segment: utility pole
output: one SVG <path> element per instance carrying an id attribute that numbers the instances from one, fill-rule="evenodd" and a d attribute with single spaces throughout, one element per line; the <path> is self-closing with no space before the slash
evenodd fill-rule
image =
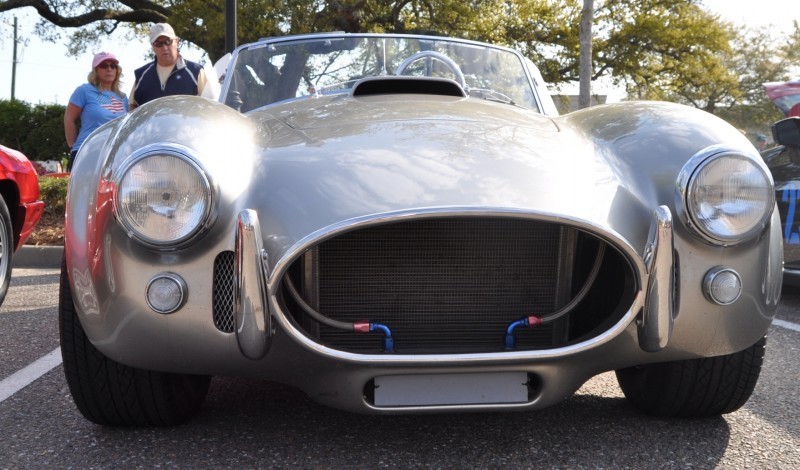
<path id="1" fill-rule="evenodd" d="M 17 18 L 15 15 L 13 25 L 13 53 L 12 68 L 11 91 L 11 101 L 15 101 L 15 86 L 16 76 L 17 54 Z"/>
<path id="2" fill-rule="evenodd" d="M 225 52 L 233 52 L 237 45 L 237 0 L 226 0 L 225 5 Z"/>

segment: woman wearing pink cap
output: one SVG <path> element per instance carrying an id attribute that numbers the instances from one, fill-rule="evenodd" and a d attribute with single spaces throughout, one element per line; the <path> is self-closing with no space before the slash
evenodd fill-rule
<path id="1" fill-rule="evenodd" d="M 81 145 L 88 135 L 103 124 L 125 114 L 128 110 L 129 105 L 127 96 L 120 90 L 120 81 L 122 70 L 117 59 L 114 54 L 107 52 L 101 52 L 93 56 L 92 69 L 87 78 L 88 82 L 77 87 L 71 96 L 64 117 L 64 124 L 66 140 L 71 149 L 67 170 L 71 170 L 76 155 Z M 80 118 L 80 132 L 76 123 Z"/>

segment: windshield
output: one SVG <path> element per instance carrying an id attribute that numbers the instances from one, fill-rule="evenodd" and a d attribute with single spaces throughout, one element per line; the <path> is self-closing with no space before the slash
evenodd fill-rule
<path id="1" fill-rule="evenodd" d="M 538 109 L 530 81 L 521 56 L 509 50 L 471 42 L 459 42 L 442 38 L 391 36 L 322 35 L 287 41 L 278 39 L 246 46 L 238 50 L 229 67 L 223 90 L 224 102 L 244 112 L 281 101 L 305 97 L 347 93 L 358 80 L 368 77 L 396 75 L 453 79 L 462 86 L 470 97 L 497 101 L 534 109 Z"/>

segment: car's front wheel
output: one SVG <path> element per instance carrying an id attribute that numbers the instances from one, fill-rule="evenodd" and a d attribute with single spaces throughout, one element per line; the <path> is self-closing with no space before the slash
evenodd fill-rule
<path id="1" fill-rule="evenodd" d="M 86 419 L 98 424 L 112 426 L 165 426 L 176 425 L 186 421 L 198 412 L 206 396 L 210 382 L 210 377 L 148 371 L 121 364 L 103 355 L 88 339 L 76 314 L 67 274 L 66 263 L 62 262 L 59 303 L 59 328 L 64 371 L 71 394 L 79 410 Z"/>
<path id="2" fill-rule="evenodd" d="M 742 351 L 732 354 L 714 357 L 651 364 L 627 368 L 616 371 L 617 379 L 627 400 L 636 408 L 650 415 L 674 417 L 708 417 L 732 412 L 743 406 L 752 394 L 759 376 L 765 352 L 766 336 L 757 343 Z"/>
<path id="3" fill-rule="evenodd" d="M 14 251 L 14 241 L 12 229 L 12 223 L 8 208 L 3 198 L 0 196 L 0 303 L 1 305 L 6 295 L 11 281 L 12 265 L 12 258 Z"/>

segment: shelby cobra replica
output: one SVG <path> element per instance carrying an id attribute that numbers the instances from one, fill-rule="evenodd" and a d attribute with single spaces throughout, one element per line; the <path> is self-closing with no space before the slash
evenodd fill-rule
<path id="1" fill-rule="evenodd" d="M 566 399 L 593 375 L 614 370 L 629 402 L 645 412 L 665 416 L 706 416 L 735 411 L 747 401 L 756 384 L 781 287 L 782 241 L 771 176 L 753 145 L 737 130 L 706 112 L 665 102 L 629 102 L 602 106 L 558 116 L 535 65 L 512 50 L 474 42 L 436 37 L 336 33 L 274 38 L 238 47 L 226 68 L 220 103 L 188 96 L 158 99 L 97 130 L 80 149 L 69 190 L 59 312 L 64 371 L 77 407 L 88 420 L 105 425 L 171 425 L 188 419 L 199 410 L 214 374 L 266 378 L 295 386 L 323 404 L 362 413 L 404 413 L 539 409 Z"/>

